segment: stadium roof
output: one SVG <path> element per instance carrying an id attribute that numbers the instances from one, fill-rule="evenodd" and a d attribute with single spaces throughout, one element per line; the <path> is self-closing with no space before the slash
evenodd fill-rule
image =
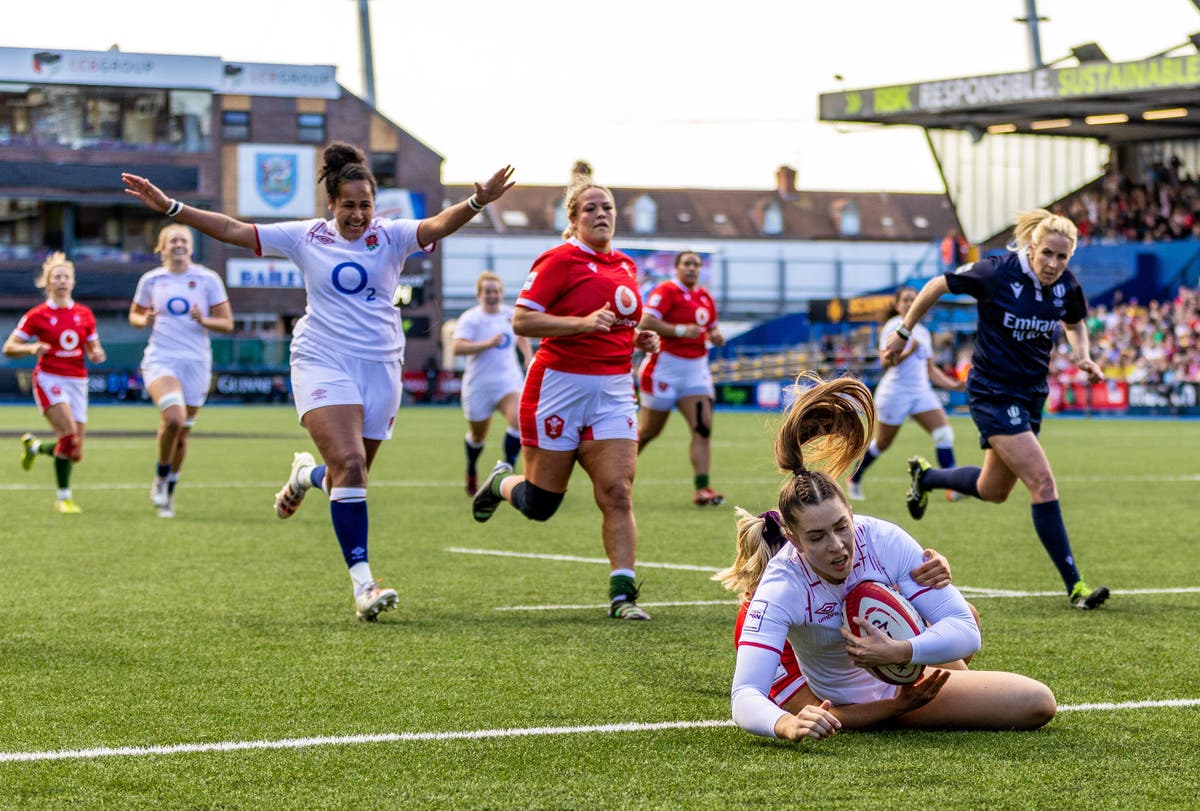
<path id="1" fill-rule="evenodd" d="M 1020 72 L 954 78 L 822 94 L 819 98 L 819 120 L 828 121 L 914 125 L 932 129 L 957 129 L 969 132 L 977 140 L 987 133 L 1027 133 L 1094 138 L 1108 143 L 1200 137 L 1200 53 L 1180 56 L 1161 55 L 1131 62 L 1112 63 L 1103 58 L 1102 50 L 1079 48 L 1076 57 L 1096 59 L 1074 67 L 1037 69 Z"/>

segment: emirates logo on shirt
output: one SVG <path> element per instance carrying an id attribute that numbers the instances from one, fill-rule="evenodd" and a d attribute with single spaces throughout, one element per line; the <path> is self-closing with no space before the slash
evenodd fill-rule
<path id="1" fill-rule="evenodd" d="M 557 415 L 551 415 L 544 420 L 544 427 L 546 435 L 552 439 L 560 438 L 565 424 L 563 419 Z"/>

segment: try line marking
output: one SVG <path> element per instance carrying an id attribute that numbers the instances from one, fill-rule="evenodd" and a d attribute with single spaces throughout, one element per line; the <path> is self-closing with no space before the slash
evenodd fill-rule
<path id="1" fill-rule="evenodd" d="M 724 728 L 735 726 L 731 719 L 711 720 L 519 728 L 413 733 L 393 733 L 328 736 L 251 741 L 232 741 L 145 746 L 101 747 L 84 749 L 18 752 L 0 752 L 0 762 L 26 762 L 64 760 L 85 760 L 109 757 L 133 757 L 255 750 L 279 750 L 381 743 L 486 739 L 588 734 L 630 733 L 685 729 Z M 1108 711 L 1153 708 L 1172 708 L 1200 706 L 1200 698 L 1186 699 L 1148 700 L 1116 703 L 1094 703 L 1058 706 L 1058 712 L 1085 711 Z"/>

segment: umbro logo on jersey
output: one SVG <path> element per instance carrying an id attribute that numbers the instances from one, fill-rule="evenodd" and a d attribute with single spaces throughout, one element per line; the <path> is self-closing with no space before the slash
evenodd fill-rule
<path id="1" fill-rule="evenodd" d="M 823 617 L 831 616 L 838 612 L 839 606 L 837 602 L 827 602 L 814 610 L 814 613 Z"/>
<path id="2" fill-rule="evenodd" d="M 1013 292 L 1014 298 L 1019 298 L 1021 293 L 1023 289 L 1023 285 L 1019 282 L 1011 282 L 1010 286 Z"/>

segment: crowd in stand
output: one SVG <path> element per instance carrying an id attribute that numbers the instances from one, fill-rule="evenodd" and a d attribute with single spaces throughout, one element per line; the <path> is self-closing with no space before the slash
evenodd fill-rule
<path id="1" fill-rule="evenodd" d="M 1068 217 L 1078 225 L 1080 241 L 1154 242 L 1200 238 L 1200 177 L 1184 170 L 1181 160 L 1176 156 L 1164 162 L 1155 162 L 1140 182 L 1119 171 L 1112 163 L 1098 182 L 1056 207 L 1055 211 Z"/>
<path id="2" fill-rule="evenodd" d="M 1126 302 L 1119 299 L 1110 307 L 1100 306 L 1091 309 L 1087 320 L 1093 356 L 1102 366 L 1108 379 L 1137 383 L 1173 384 L 1183 382 L 1200 382 L 1200 290 L 1181 287 L 1172 301 L 1151 301 L 1144 307 L 1135 300 Z M 1071 358 L 1069 347 L 1060 346 L 1052 361 L 1052 370 L 1061 383 L 1071 382 L 1081 378 Z"/>

